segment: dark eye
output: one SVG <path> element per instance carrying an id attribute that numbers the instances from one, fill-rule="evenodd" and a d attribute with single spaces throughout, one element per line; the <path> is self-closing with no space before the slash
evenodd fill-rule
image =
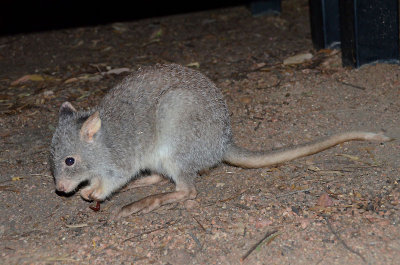
<path id="1" fill-rule="evenodd" d="M 75 159 L 72 157 L 67 157 L 65 161 L 65 163 L 67 166 L 71 166 L 75 163 Z"/>

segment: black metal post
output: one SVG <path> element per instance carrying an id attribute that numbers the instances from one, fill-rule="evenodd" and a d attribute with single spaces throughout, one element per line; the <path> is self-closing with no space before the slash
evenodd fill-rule
<path id="1" fill-rule="evenodd" d="M 311 31 L 312 35 L 313 44 L 316 49 L 335 48 L 340 48 L 340 35 L 339 12 L 339 5 L 338 0 L 309 0 L 310 16 Z"/>
<path id="2" fill-rule="evenodd" d="M 378 62 L 399 63 L 399 17 L 398 0 L 339 0 L 341 38 L 342 60 L 344 66 L 360 67 L 360 65 Z"/>

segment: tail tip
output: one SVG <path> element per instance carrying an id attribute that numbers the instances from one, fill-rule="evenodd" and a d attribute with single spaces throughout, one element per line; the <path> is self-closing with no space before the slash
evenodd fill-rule
<path id="1" fill-rule="evenodd" d="M 378 142 L 386 142 L 393 141 L 396 139 L 387 136 L 382 132 L 378 132 L 380 133 L 368 133 L 366 136 L 366 140 L 368 140 Z"/>

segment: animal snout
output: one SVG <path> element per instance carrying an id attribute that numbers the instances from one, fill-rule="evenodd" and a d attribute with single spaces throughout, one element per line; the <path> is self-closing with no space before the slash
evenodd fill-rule
<path id="1" fill-rule="evenodd" d="M 72 181 L 63 179 L 56 182 L 56 187 L 57 191 L 63 192 L 65 193 L 69 193 L 74 190 L 75 186 L 76 188 L 76 183 Z"/>
<path id="2" fill-rule="evenodd" d="M 56 185 L 56 189 L 57 191 L 66 192 L 67 190 L 66 185 L 65 187 L 64 183 L 58 182 Z"/>

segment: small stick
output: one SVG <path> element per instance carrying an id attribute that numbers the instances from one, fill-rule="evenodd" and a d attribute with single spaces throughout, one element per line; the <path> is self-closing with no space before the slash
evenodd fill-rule
<path id="1" fill-rule="evenodd" d="M 248 250 L 245 255 L 242 256 L 240 260 L 242 262 L 261 244 L 264 240 L 268 239 L 268 243 L 270 242 L 280 234 L 281 233 L 277 233 L 278 231 L 279 230 L 274 230 L 270 232 L 269 232 L 259 241 Z"/>
<path id="2" fill-rule="evenodd" d="M 95 206 L 89 206 L 89 208 L 96 212 L 100 210 L 100 201 L 97 201 Z"/>
<path id="3" fill-rule="evenodd" d="M 357 251 L 348 246 L 346 243 L 340 236 L 333 228 L 328 218 L 329 217 L 324 216 L 324 218 L 326 221 L 329 229 L 334 235 L 337 239 L 345 248 L 346 249 L 360 257 L 364 262 L 364 263 L 368 263 L 366 259 Z"/>
<path id="4" fill-rule="evenodd" d="M 246 192 L 248 190 L 246 189 L 243 190 L 236 194 L 231 197 L 230 197 L 226 199 L 221 200 L 218 202 L 226 202 L 234 199 L 240 196 Z"/>
<path id="5" fill-rule="evenodd" d="M 135 238 L 139 237 L 143 235 L 152 233 L 157 231 L 162 230 L 179 222 L 177 221 L 170 221 L 166 223 L 167 224 L 161 227 L 149 230 L 136 235 L 125 239 L 122 241 L 120 242 L 122 243 L 126 243 L 124 242 L 130 241 Z"/>
<path id="6" fill-rule="evenodd" d="M 277 198 L 288 196 L 299 193 L 303 192 L 307 192 L 312 190 L 312 188 L 308 188 L 308 189 L 299 190 L 285 193 L 285 194 L 276 195 L 276 199 Z"/>
<path id="7" fill-rule="evenodd" d="M 44 174 L 37 174 L 33 173 L 29 175 L 34 176 L 40 176 L 50 178 L 52 178 L 52 176 Z"/>
<path id="8" fill-rule="evenodd" d="M 1 187 L 0 185 L 0 190 L 5 191 L 9 191 L 19 193 L 19 190 L 15 189 L 12 189 L 14 188 L 10 185 L 2 185 Z"/>
<path id="9" fill-rule="evenodd" d="M 192 217 L 197 223 L 204 232 L 208 232 L 207 231 L 203 225 L 198 221 L 196 217 L 192 216 Z"/>
<path id="10" fill-rule="evenodd" d="M 166 223 L 168 224 L 161 227 L 154 229 L 149 230 L 133 236 L 125 239 L 119 242 L 116 242 L 112 243 L 101 250 L 104 251 L 109 249 L 113 249 L 115 250 L 116 245 L 126 243 L 124 242 L 130 241 L 135 238 L 139 237 L 145 234 L 150 234 L 153 232 L 161 230 L 178 222 L 176 221 L 172 223 L 170 221 Z"/>
<path id="11" fill-rule="evenodd" d="M 203 249 L 202 245 L 199 240 L 195 235 L 190 232 L 188 232 L 188 233 L 196 243 L 199 247 L 201 251 Z"/>
<path id="12" fill-rule="evenodd" d="M 358 89 L 362 90 L 366 90 L 366 88 L 361 86 L 356 85 L 349 83 L 339 80 L 336 81 L 346 86 L 348 86 Z"/>

